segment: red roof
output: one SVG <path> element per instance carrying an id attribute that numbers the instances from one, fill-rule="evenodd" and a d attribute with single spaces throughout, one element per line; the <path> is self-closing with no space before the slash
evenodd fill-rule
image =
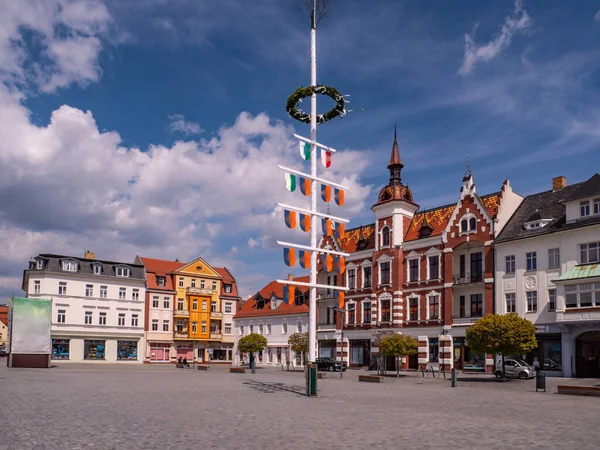
<path id="1" fill-rule="evenodd" d="M 353 253 L 362 250 L 371 249 L 375 248 L 375 224 L 370 224 L 368 225 L 348 230 L 345 231 L 344 238 L 340 241 L 343 251 L 347 253 Z M 361 238 L 366 242 L 366 246 L 358 250 L 358 243 Z"/>
<path id="2" fill-rule="evenodd" d="M 212 267 L 223 279 L 221 285 L 221 295 L 224 296 L 239 297 L 238 292 L 236 281 L 232 274 L 231 274 L 227 268 Z M 232 291 L 229 293 L 224 292 L 224 285 L 229 283 L 232 287 Z"/>
<path id="3" fill-rule="evenodd" d="M 172 279 L 169 275 L 174 271 L 184 266 L 187 263 L 176 261 L 162 260 L 150 258 L 140 257 L 140 259 L 145 267 L 146 271 L 147 287 L 150 289 L 167 290 L 171 291 L 174 290 Z M 161 276 L 165 277 L 165 286 L 159 286 L 157 283 L 157 276 Z"/>
<path id="4" fill-rule="evenodd" d="M 298 305 L 292 304 L 288 305 L 282 302 L 276 309 L 271 309 L 271 299 L 273 295 L 279 299 L 283 298 L 283 285 L 274 280 L 259 291 L 260 296 L 266 300 L 264 308 L 256 310 L 256 306 L 257 294 L 246 301 L 234 318 L 235 319 L 250 317 L 256 317 L 295 314 L 308 314 L 309 308 L 307 304 Z M 309 276 L 295 278 L 294 280 L 301 282 L 309 282 Z M 304 291 L 309 288 L 295 287 Z"/>

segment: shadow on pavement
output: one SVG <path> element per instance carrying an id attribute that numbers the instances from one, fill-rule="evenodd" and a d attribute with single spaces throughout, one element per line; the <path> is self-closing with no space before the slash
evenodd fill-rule
<path id="1" fill-rule="evenodd" d="M 242 383 L 247 385 L 251 388 L 263 393 L 274 393 L 277 391 L 285 391 L 304 396 L 306 395 L 306 388 L 303 386 L 293 385 L 289 385 L 284 383 L 274 382 L 260 382 L 252 380 L 250 381 L 246 381 Z"/>

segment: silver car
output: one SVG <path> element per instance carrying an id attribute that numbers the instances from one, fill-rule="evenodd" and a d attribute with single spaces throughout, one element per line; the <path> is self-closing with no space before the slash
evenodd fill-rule
<path id="1" fill-rule="evenodd" d="M 535 369 L 529 365 L 525 362 L 519 359 L 505 359 L 505 372 L 507 378 L 512 378 L 527 379 L 534 378 L 536 375 Z M 495 374 L 497 378 L 502 378 L 502 361 L 501 358 L 498 362 L 496 369 Z"/>

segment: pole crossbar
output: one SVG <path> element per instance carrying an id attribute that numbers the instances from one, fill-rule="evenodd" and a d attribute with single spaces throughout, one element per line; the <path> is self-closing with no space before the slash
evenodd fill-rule
<path id="1" fill-rule="evenodd" d="M 329 185 L 341 189 L 346 190 L 350 189 L 348 187 L 328 180 L 323 179 L 319 177 L 304 173 L 295 169 L 289 168 L 281 165 L 277 165 L 281 170 L 304 177 L 313 181 L 314 182 L 319 182 L 323 184 Z"/>
<path id="2" fill-rule="evenodd" d="M 278 279 L 277 282 L 281 284 L 297 285 L 298 286 L 310 287 L 335 290 L 346 291 L 350 290 L 346 287 L 320 284 L 313 284 L 304 282 L 300 282 L 291 280 Z"/>
<path id="3" fill-rule="evenodd" d="M 303 213 L 307 214 L 316 215 L 317 217 L 328 218 L 333 220 L 337 222 L 348 223 L 350 222 L 350 220 L 327 214 L 309 210 L 302 208 L 294 206 L 281 203 L 277 203 L 277 205 L 283 208 Z"/>
<path id="4" fill-rule="evenodd" d="M 296 134 L 292 135 L 300 140 L 309 144 L 314 145 L 319 148 L 323 149 L 330 152 L 336 152 L 336 150 L 330 147 L 324 145 L 317 142 L 312 141 L 309 139 Z"/>
<path id="5" fill-rule="evenodd" d="M 347 257 L 351 255 L 348 253 L 340 252 L 332 250 L 325 249 L 317 247 L 314 247 L 282 241 L 277 241 L 277 245 L 278 244 L 285 247 L 290 247 L 320 253 L 330 254 L 338 256 Z"/>

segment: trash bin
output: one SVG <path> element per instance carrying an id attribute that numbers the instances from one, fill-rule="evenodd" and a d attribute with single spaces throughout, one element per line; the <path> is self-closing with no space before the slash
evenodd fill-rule
<path id="1" fill-rule="evenodd" d="M 536 392 L 543 390 L 543 392 L 546 392 L 546 374 L 539 371 L 537 371 L 536 374 Z"/>

